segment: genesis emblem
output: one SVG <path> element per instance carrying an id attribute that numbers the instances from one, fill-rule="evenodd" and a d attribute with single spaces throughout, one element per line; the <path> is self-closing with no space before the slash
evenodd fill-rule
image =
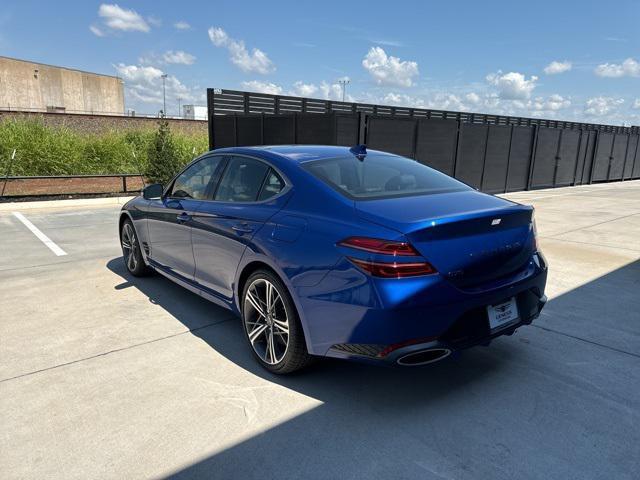
<path id="1" fill-rule="evenodd" d="M 500 224 L 501 222 L 501 218 L 496 218 L 491 221 L 491 226 L 495 226 Z"/>

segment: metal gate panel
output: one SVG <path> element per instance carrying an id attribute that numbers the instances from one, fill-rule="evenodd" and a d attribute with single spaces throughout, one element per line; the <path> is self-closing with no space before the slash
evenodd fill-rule
<path id="1" fill-rule="evenodd" d="M 262 132 L 262 115 L 240 115 L 235 117 L 236 121 L 236 138 L 237 142 L 236 145 L 241 146 L 263 145 Z"/>
<path id="2" fill-rule="evenodd" d="M 512 191 L 525 190 L 527 186 L 531 158 L 533 135 L 533 127 L 522 127 L 514 126 L 511 141 L 511 146 L 509 156 L 509 160 L 507 180 L 507 191 Z"/>
<path id="3" fill-rule="evenodd" d="M 236 146 L 235 123 L 235 116 L 223 116 L 221 115 L 213 117 L 212 121 L 214 134 L 212 140 L 210 137 L 211 148 L 221 148 L 233 146 Z"/>
<path id="4" fill-rule="evenodd" d="M 367 123 L 366 143 L 369 148 L 395 153 L 403 156 L 410 157 L 414 156 L 414 146 L 415 128 L 416 120 L 413 118 L 401 118 L 374 116 L 369 116 Z"/>
<path id="5" fill-rule="evenodd" d="M 616 134 L 615 136 L 611 161 L 608 179 L 611 180 L 618 180 L 622 179 L 624 164 L 627 152 L 627 147 L 629 136 L 625 134 Z"/>
<path id="6" fill-rule="evenodd" d="M 331 145 L 335 143 L 335 119 L 334 115 L 320 115 L 309 113 L 307 114 L 296 114 L 296 130 L 295 143 L 300 144 L 320 144 Z"/>
<path id="7" fill-rule="evenodd" d="M 460 143 L 456 162 L 455 175 L 456 178 L 476 188 L 480 188 L 481 184 L 488 127 L 487 125 L 465 124 L 461 126 L 460 139 Z"/>
<path id="8" fill-rule="evenodd" d="M 639 137 L 638 135 L 631 135 L 629 139 L 629 143 L 625 162 L 623 175 L 623 179 L 627 179 L 631 178 L 633 170 L 634 162 L 637 156 L 638 141 Z"/>
<path id="9" fill-rule="evenodd" d="M 554 186 L 564 186 L 571 185 L 575 179 L 575 174 L 580 138 L 580 131 L 564 129 L 561 136 Z"/>
<path id="10" fill-rule="evenodd" d="M 353 115 L 343 115 L 341 114 L 336 116 L 336 137 L 335 139 L 336 145 L 345 146 L 353 146 L 359 143 L 360 125 L 360 115 L 357 114 Z"/>
<path id="11" fill-rule="evenodd" d="M 584 158 L 584 164 L 582 170 L 582 184 L 589 184 L 591 180 L 591 174 L 593 166 L 595 159 L 594 157 L 596 144 L 597 132 L 593 131 L 583 132 L 583 140 L 584 138 L 584 133 L 587 133 L 585 157 Z"/>
<path id="12" fill-rule="evenodd" d="M 454 171 L 454 163 L 456 152 L 456 147 L 458 132 L 458 122 L 454 120 L 428 119 L 419 119 L 418 124 L 415 154 L 415 158 L 422 163 L 432 167 L 448 175 L 453 175 Z"/>
<path id="13" fill-rule="evenodd" d="M 576 166 L 575 173 L 574 185 L 582 185 L 582 177 L 584 168 L 585 160 L 588 144 L 588 139 L 589 131 L 581 131 L 578 152 L 577 162 Z"/>
<path id="14" fill-rule="evenodd" d="M 598 181 L 607 180 L 608 176 L 610 160 L 614 134 L 609 133 L 599 132 L 597 141 L 596 152 L 594 158 L 594 163 L 592 171 L 592 181 Z"/>
<path id="15" fill-rule="evenodd" d="M 263 141 L 265 145 L 295 144 L 295 115 L 263 115 Z"/>
<path id="16" fill-rule="evenodd" d="M 493 193 L 505 191 L 506 178 L 509 159 L 509 151 L 511 136 L 511 128 L 506 126 L 502 126 L 490 125 L 489 129 L 482 181 L 482 191 Z"/>
<path id="17" fill-rule="evenodd" d="M 555 170 L 556 166 L 556 158 L 561 130 L 541 127 L 538 132 L 538 136 L 532 176 L 531 186 L 537 188 L 552 187 L 554 183 Z"/>

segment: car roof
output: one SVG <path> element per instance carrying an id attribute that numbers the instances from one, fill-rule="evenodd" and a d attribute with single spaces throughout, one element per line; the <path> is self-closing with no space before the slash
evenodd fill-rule
<path id="1" fill-rule="evenodd" d="M 350 151 L 350 147 L 322 145 L 272 145 L 268 146 L 240 147 L 231 147 L 214 150 L 216 152 L 223 152 L 245 154 L 250 154 L 271 153 L 299 163 L 316 160 L 348 156 L 354 155 Z M 368 153 L 389 154 L 387 153 L 368 149 Z"/>

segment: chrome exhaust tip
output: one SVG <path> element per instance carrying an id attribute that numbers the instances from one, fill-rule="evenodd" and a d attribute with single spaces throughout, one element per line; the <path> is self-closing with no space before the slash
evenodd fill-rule
<path id="1" fill-rule="evenodd" d="M 433 348 L 409 353 L 397 359 L 397 364 L 404 366 L 418 366 L 436 362 L 448 357 L 452 353 L 450 349 L 444 348 Z"/>

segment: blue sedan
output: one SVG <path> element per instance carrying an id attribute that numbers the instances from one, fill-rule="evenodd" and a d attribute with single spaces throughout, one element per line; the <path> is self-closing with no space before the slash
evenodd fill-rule
<path id="1" fill-rule="evenodd" d="M 454 352 L 476 345 L 488 345 L 495 336 L 509 335 L 538 316 L 545 303 L 546 262 L 538 247 L 533 208 L 483 193 L 411 159 L 358 146 L 352 147 L 290 145 L 286 146 L 229 148 L 210 151 L 187 165 L 167 186 L 147 185 L 142 196 L 129 201 L 122 209 L 119 228 L 125 264 L 130 273 L 137 276 L 155 271 L 241 317 L 246 339 L 257 361 L 272 373 L 289 373 L 303 368 L 315 355 L 403 365 L 421 365 L 437 361 Z"/>

